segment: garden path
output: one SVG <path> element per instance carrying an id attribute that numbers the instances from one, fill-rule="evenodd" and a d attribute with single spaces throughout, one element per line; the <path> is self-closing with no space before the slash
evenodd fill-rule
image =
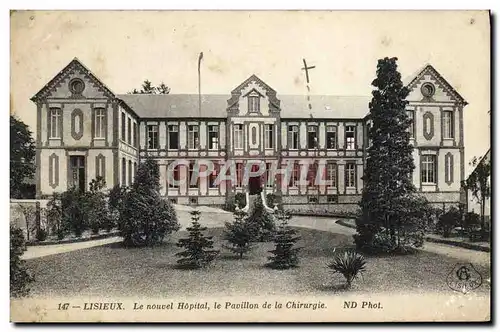
<path id="1" fill-rule="evenodd" d="M 111 243 L 118 242 L 122 240 L 120 237 L 112 237 L 108 238 L 82 242 L 59 244 L 50 245 L 32 246 L 28 246 L 21 259 L 27 260 L 46 256 L 68 252 L 76 250 L 89 248 L 91 247 L 100 246 Z"/>

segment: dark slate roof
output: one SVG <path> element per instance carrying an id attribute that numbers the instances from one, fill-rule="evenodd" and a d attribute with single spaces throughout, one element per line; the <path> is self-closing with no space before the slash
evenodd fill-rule
<path id="1" fill-rule="evenodd" d="M 197 94 L 177 94 L 157 95 L 135 94 L 116 95 L 117 97 L 127 104 L 139 117 L 144 118 L 223 118 L 227 117 L 227 102 L 231 96 L 218 94 L 202 95 L 201 115 L 199 109 L 199 98 Z M 310 97 L 310 101 L 312 108 L 310 112 L 306 95 L 277 95 L 277 98 L 281 101 L 280 105 L 281 111 L 281 118 L 316 118 L 349 119 L 362 119 L 367 115 L 369 110 L 368 105 L 372 97 L 358 96 L 337 96 L 315 95 Z"/>

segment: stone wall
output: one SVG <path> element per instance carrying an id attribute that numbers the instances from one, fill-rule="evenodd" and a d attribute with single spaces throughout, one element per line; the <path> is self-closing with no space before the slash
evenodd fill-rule
<path id="1" fill-rule="evenodd" d="M 10 225 L 17 227 L 22 229 L 24 233 L 25 239 L 33 239 L 35 236 L 35 227 L 38 220 L 42 226 L 46 221 L 45 217 L 42 211 L 46 208 L 48 200 L 36 199 L 10 199 Z M 27 229 L 27 225 L 29 225 L 30 231 L 28 235 Z M 28 223 L 26 223 L 26 216 L 28 216 Z"/>

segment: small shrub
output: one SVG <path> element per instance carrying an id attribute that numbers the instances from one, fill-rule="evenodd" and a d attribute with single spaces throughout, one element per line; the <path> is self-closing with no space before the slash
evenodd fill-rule
<path id="1" fill-rule="evenodd" d="M 284 208 L 283 207 L 282 201 L 282 197 L 273 193 L 268 193 L 266 196 L 267 206 L 273 209 L 275 208 L 275 205 L 280 209 Z"/>
<path id="2" fill-rule="evenodd" d="M 246 195 L 242 193 L 238 193 L 228 192 L 226 196 L 225 201 L 223 208 L 226 211 L 230 212 L 234 212 L 236 208 L 236 207 L 241 208 L 242 208 L 247 205 L 246 204 Z"/>
<path id="3" fill-rule="evenodd" d="M 190 235 L 186 238 L 178 240 L 177 246 L 185 249 L 185 250 L 176 254 L 176 256 L 181 257 L 177 262 L 178 265 L 183 268 L 195 269 L 208 266 L 217 256 L 220 252 L 217 250 L 213 250 L 213 244 L 212 237 L 206 237 L 203 233 L 207 228 L 201 226 L 199 222 L 200 214 L 199 210 L 192 210 L 191 213 L 192 225 L 186 229 Z"/>
<path id="4" fill-rule="evenodd" d="M 453 229 L 455 227 L 460 225 L 461 216 L 459 211 L 456 207 L 451 207 L 448 211 L 440 216 L 438 223 L 438 227 L 442 232 L 443 237 L 445 237 L 445 238 L 450 236 Z"/>
<path id="5" fill-rule="evenodd" d="M 268 258 L 269 261 L 268 266 L 274 269 L 287 269 L 297 267 L 299 263 L 298 252 L 302 249 L 298 247 L 294 247 L 296 243 L 301 237 L 296 236 L 297 231 L 288 225 L 291 215 L 285 211 L 281 210 L 275 211 L 275 216 L 279 222 L 279 225 L 276 233 L 274 237 L 275 249 L 270 251 L 269 252 L 273 255 Z"/>
<path id="6" fill-rule="evenodd" d="M 252 248 L 251 243 L 253 238 L 251 230 L 248 223 L 245 219 L 246 213 L 238 209 L 234 213 L 234 219 L 235 219 L 233 223 L 226 222 L 225 224 L 224 239 L 228 241 L 230 245 L 224 245 L 225 248 L 228 249 L 239 256 L 241 259 L 245 253 L 249 252 Z"/>
<path id="7" fill-rule="evenodd" d="M 33 277 L 26 268 L 24 262 L 21 257 L 26 248 L 23 232 L 20 228 L 11 227 L 10 228 L 10 295 L 13 297 L 19 297 L 26 296 L 30 293 L 29 285 L 34 279 Z"/>
<path id="8" fill-rule="evenodd" d="M 481 223 L 480 216 L 480 215 L 474 212 L 467 212 L 465 216 L 465 227 L 467 231 L 467 232 L 471 232 L 472 230 L 480 228 Z"/>
<path id="9" fill-rule="evenodd" d="M 46 230 L 42 228 L 40 228 L 36 230 L 36 234 L 35 234 L 37 241 L 45 241 L 48 235 Z"/>
<path id="10" fill-rule="evenodd" d="M 87 219 L 88 224 L 93 234 L 98 234 L 100 229 L 106 227 L 108 230 L 110 226 L 110 215 L 107 202 L 106 197 L 102 190 L 105 186 L 105 182 L 102 177 L 98 177 L 91 181 L 89 186 L 90 188 L 89 192 L 86 193 L 85 202 L 86 206 L 85 207 Z"/>
<path id="11" fill-rule="evenodd" d="M 346 251 L 342 254 L 337 254 L 332 261 L 328 266 L 333 272 L 334 274 L 338 273 L 342 275 L 346 280 L 346 288 L 350 288 L 354 279 L 358 277 L 365 269 L 366 263 L 365 257 L 354 251 Z"/>
<path id="12" fill-rule="evenodd" d="M 390 253 L 396 250 L 397 246 L 397 244 L 394 240 L 394 239 L 385 228 L 381 228 L 374 236 L 373 239 L 371 251 L 374 253 Z"/>
<path id="13" fill-rule="evenodd" d="M 251 213 L 248 217 L 247 222 L 253 237 L 253 241 L 260 242 L 264 242 L 270 240 L 273 236 L 276 231 L 276 228 L 273 216 L 265 210 L 261 197 L 260 196 L 255 199 L 253 208 Z"/>
<path id="14" fill-rule="evenodd" d="M 88 226 L 87 223 L 86 204 L 87 198 L 85 193 L 81 191 L 76 188 L 72 188 L 61 194 L 62 217 L 62 221 L 65 227 L 66 228 L 72 231 L 75 237 L 80 237 Z"/>

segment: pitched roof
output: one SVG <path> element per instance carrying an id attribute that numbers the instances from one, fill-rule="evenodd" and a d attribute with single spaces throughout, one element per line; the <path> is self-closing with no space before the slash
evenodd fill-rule
<path id="1" fill-rule="evenodd" d="M 435 76 L 438 81 L 445 86 L 445 87 L 457 100 L 465 105 L 469 103 L 453 88 L 449 82 L 445 80 L 433 66 L 429 64 L 425 64 L 418 72 L 402 81 L 410 90 L 411 90 L 421 77 L 427 73 L 430 73 Z"/>
<path id="2" fill-rule="evenodd" d="M 199 108 L 199 98 L 197 94 L 169 94 L 165 95 L 145 94 L 125 94 L 116 96 L 120 99 L 136 112 L 139 117 L 148 118 L 195 118 L 199 117 L 206 118 L 223 118 L 227 117 L 228 100 L 230 99 L 231 95 L 213 94 L 208 95 L 206 94 L 201 96 L 201 114 Z M 346 118 L 359 119 L 365 117 L 368 113 L 368 103 L 372 97 L 348 96 L 336 96 L 312 95 L 309 100 L 313 109 L 309 112 L 307 96 L 303 95 L 278 95 L 277 98 L 281 101 L 280 105 L 281 111 L 281 118 Z"/>
<path id="3" fill-rule="evenodd" d="M 35 101 L 45 96 L 60 82 L 65 78 L 69 71 L 75 68 L 77 68 L 87 75 L 109 95 L 113 96 L 115 95 L 105 84 L 82 63 L 76 56 L 73 60 L 56 75 L 38 92 L 30 100 Z"/>
<path id="4" fill-rule="evenodd" d="M 199 96 L 196 94 L 125 94 L 116 96 L 123 101 L 136 112 L 139 117 L 148 118 L 161 118 L 165 117 L 172 118 L 195 118 L 199 117 L 206 118 L 223 118 L 227 117 L 227 101 L 231 96 L 219 94 L 205 95 L 201 95 L 201 115 L 199 111 Z"/>
<path id="5" fill-rule="evenodd" d="M 491 148 L 489 148 L 487 152 L 481 157 L 476 165 L 476 166 L 470 173 L 467 177 L 468 178 L 470 178 L 476 171 L 479 164 L 481 163 L 490 161 L 491 163 Z"/>
<path id="6" fill-rule="evenodd" d="M 319 95 L 310 95 L 311 110 L 309 110 L 307 96 L 303 95 L 277 95 L 281 102 L 281 118 L 327 118 L 350 119 L 363 119 L 369 112 L 369 103 L 372 97 L 366 96 L 341 96 Z"/>

